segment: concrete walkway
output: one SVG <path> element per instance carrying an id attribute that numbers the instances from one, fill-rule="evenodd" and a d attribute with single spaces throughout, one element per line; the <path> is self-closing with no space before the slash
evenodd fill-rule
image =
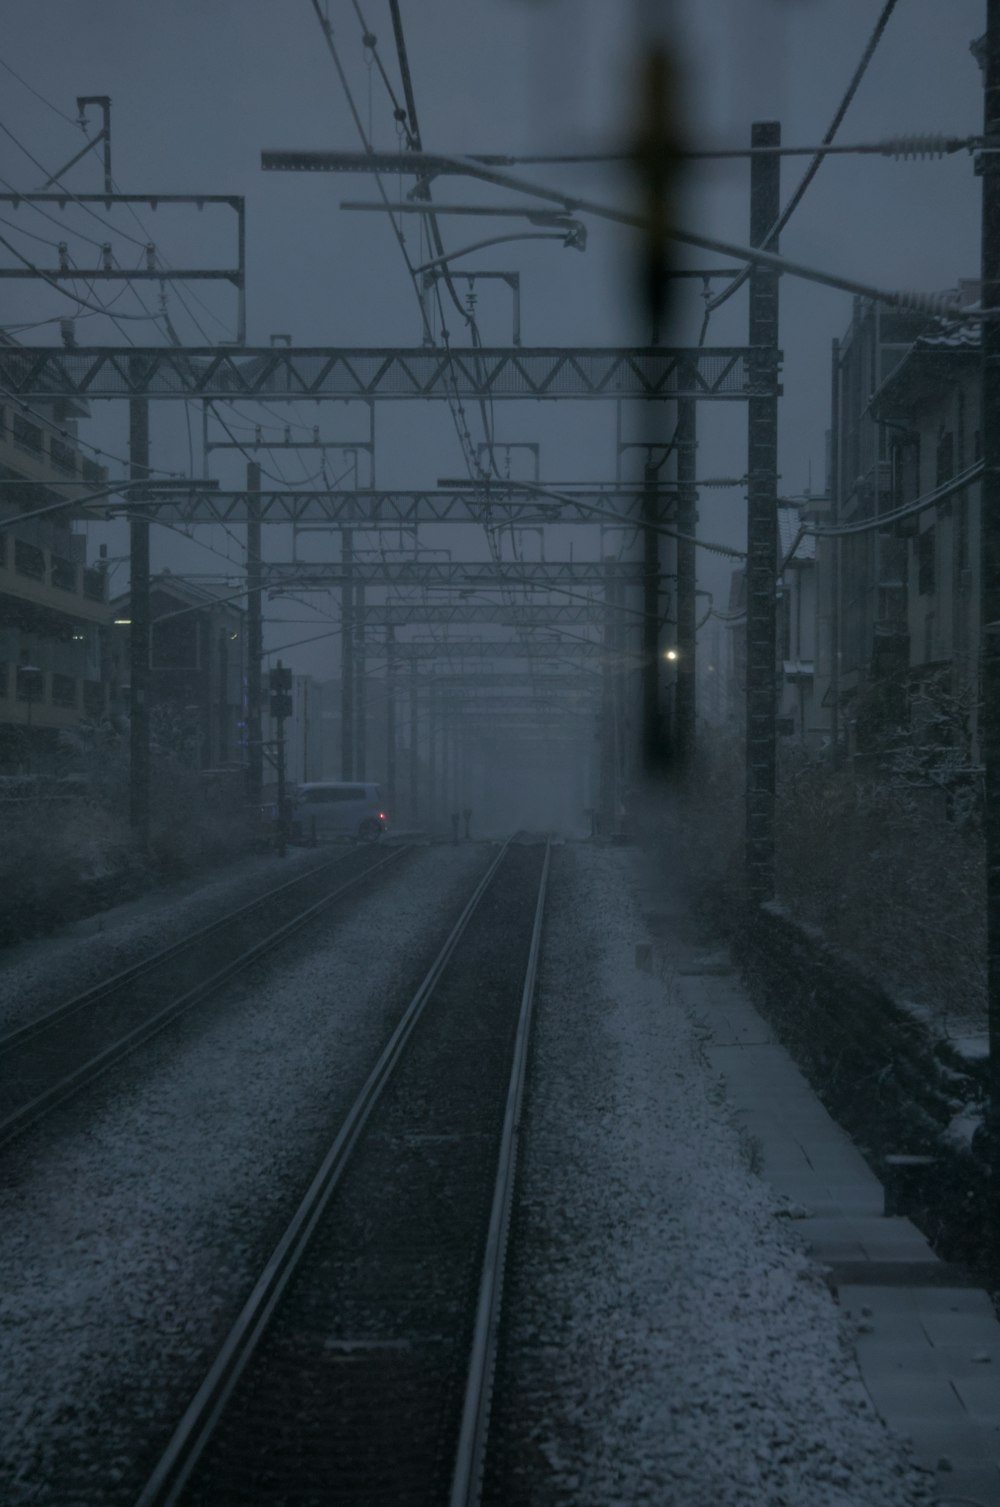
<path id="1" fill-rule="evenodd" d="M 759 1172 L 789 1204 L 790 1213 L 855 1330 L 857 1362 L 871 1399 L 891 1431 L 911 1441 L 915 1462 L 934 1474 L 938 1502 L 1000 1507 L 1000 1329 L 987 1293 L 972 1285 L 965 1273 L 939 1260 L 910 1219 L 885 1213 L 885 1191 L 845 1131 L 834 1122 L 790 1057 L 753 1006 L 726 951 L 700 942 L 682 912 L 645 873 L 641 897 L 653 941 L 651 961 L 677 999 L 705 1022 L 707 1057 L 725 1078 L 731 1103 L 742 1119 L 756 1154 Z"/>

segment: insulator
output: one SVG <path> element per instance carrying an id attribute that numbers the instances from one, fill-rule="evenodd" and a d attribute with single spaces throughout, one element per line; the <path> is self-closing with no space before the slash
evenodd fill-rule
<path id="1" fill-rule="evenodd" d="M 951 292 L 936 293 L 912 290 L 896 293 L 894 300 L 897 307 L 937 317 L 956 318 L 968 313 L 956 300 L 955 294 Z"/>
<path id="2" fill-rule="evenodd" d="M 881 154 L 898 160 L 940 158 L 957 149 L 955 139 L 941 134 L 913 135 L 891 138 L 881 145 Z"/>

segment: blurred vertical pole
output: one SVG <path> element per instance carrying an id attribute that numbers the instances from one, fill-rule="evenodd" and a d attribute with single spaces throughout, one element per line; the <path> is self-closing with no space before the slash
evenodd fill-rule
<path id="1" fill-rule="evenodd" d="M 436 773 L 436 705 L 435 688 L 432 680 L 428 687 L 427 710 L 427 742 L 426 823 L 428 832 L 432 834 L 436 825 L 437 804 Z"/>
<path id="2" fill-rule="evenodd" d="M 829 541 L 831 558 L 830 581 L 830 652 L 831 760 L 834 770 L 840 767 L 840 622 L 840 540 L 835 537 Z M 834 339 L 832 345 L 830 482 L 830 524 L 835 527 L 839 521 L 840 481 L 841 382 L 839 340 Z"/>
<path id="3" fill-rule="evenodd" d="M 660 631 L 661 627 L 660 598 L 660 536 L 656 526 L 660 521 L 660 504 L 658 494 L 658 473 L 653 463 L 646 463 L 642 503 L 643 567 L 642 672 L 642 703 L 643 761 L 647 773 L 653 774 L 665 768 L 669 750 L 661 699 Z"/>
<path id="4" fill-rule="evenodd" d="M 676 441 L 678 494 L 676 555 L 677 561 L 677 675 L 675 697 L 675 750 L 682 773 L 689 771 L 694 757 L 696 737 L 696 556 L 694 540 L 697 527 L 697 493 L 694 486 L 696 471 L 696 404 L 694 399 L 682 399 L 679 403 Z"/>
<path id="5" fill-rule="evenodd" d="M 612 705 L 614 710 L 616 790 L 621 791 L 630 783 L 632 771 L 629 766 L 629 753 L 627 737 L 628 723 L 627 637 L 628 633 L 627 598 L 627 588 L 625 578 L 620 578 L 616 584 L 615 597 L 615 617 L 613 627 L 614 661 L 612 668 Z M 620 798 L 615 804 L 621 805 Z"/>
<path id="6" fill-rule="evenodd" d="M 419 722 L 418 669 L 416 657 L 411 661 L 410 674 L 409 699 L 410 725 L 409 758 L 409 825 L 413 827 L 419 824 Z"/>
<path id="7" fill-rule="evenodd" d="M 646 226 L 642 242 L 640 275 L 653 346 L 661 342 L 666 321 L 673 248 L 671 236 L 674 220 L 674 192 L 678 158 L 679 129 L 676 112 L 679 93 L 669 34 L 672 22 L 671 7 L 647 0 L 640 29 L 644 35 L 641 79 L 638 92 L 639 122 L 633 157 L 640 180 L 642 217 Z M 643 530 L 643 609 L 641 659 L 641 754 L 647 775 L 664 772 L 670 756 L 670 739 L 661 704 L 660 625 L 660 537 L 658 526 L 662 520 L 657 468 L 650 462 L 646 466 L 641 518 Z M 657 409 L 648 408 L 649 439 L 655 441 Z"/>
<path id="8" fill-rule="evenodd" d="M 341 533 L 341 559 L 344 580 L 341 589 L 341 779 L 352 780 L 354 776 L 354 625 L 352 572 L 353 556 L 353 536 L 351 528 L 342 528 Z"/>
<path id="9" fill-rule="evenodd" d="M 989 1151 L 992 1179 L 993 1258 L 1000 1252 L 997 1200 L 1000 1189 L 1000 322 L 995 314 L 1000 308 L 1000 0 L 987 0 L 987 26 L 982 57 L 984 69 L 984 150 L 979 159 L 982 182 L 981 303 L 982 307 L 982 403 L 981 426 L 983 467 L 980 520 L 981 662 L 979 739 L 985 774 L 985 812 L 988 1024 L 990 1057 Z"/>
<path id="10" fill-rule="evenodd" d="M 602 688 L 600 730 L 600 754 L 598 802 L 598 835 L 609 838 L 614 830 L 615 806 L 615 750 L 614 687 L 616 634 L 615 613 L 616 586 L 612 561 L 605 561 L 604 615 L 602 670 Z"/>
<path id="11" fill-rule="evenodd" d="M 774 812 L 776 773 L 776 579 L 778 547 L 777 502 L 778 336 L 778 274 L 755 265 L 750 273 L 749 355 L 751 396 L 748 401 L 748 533 L 747 584 L 746 866 L 748 899 L 756 905 L 773 898 L 775 879 Z M 751 158 L 750 245 L 778 252 L 777 238 L 767 239 L 780 214 L 780 157 L 764 152 Z M 781 129 L 779 122 L 755 122 L 751 142 L 754 148 L 780 147 Z"/>
<path id="12" fill-rule="evenodd" d="M 396 722 L 395 636 L 394 628 L 391 624 L 386 627 L 386 699 L 385 722 L 386 752 L 385 779 L 386 796 L 390 817 L 394 817 L 396 802 L 396 771 L 397 753 Z"/>
<path id="13" fill-rule="evenodd" d="M 139 847 L 144 850 L 148 847 L 150 823 L 150 742 L 149 700 L 150 680 L 150 525 L 147 517 L 133 510 L 130 515 L 130 821 Z M 149 405 L 146 399 L 134 398 L 129 401 L 129 444 L 130 480 L 143 480 L 149 476 Z M 141 373 L 136 372 L 137 386 Z"/>
<path id="14" fill-rule="evenodd" d="M 249 462 L 247 466 L 247 517 L 246 538 L 247 600 L 247 728 L 248 796 L 254 806 L 260 805 L 263 783 L 262 704 L 262 599 L 261 520 L 260 502 L 261 470 L 257 462 Z"/>
<path id="15" fill-rule="evenodd" d="M 353 677 L 355 697 L 355 753 L 354 778 L 364 779 L 366 772 L 367 702 L 366 665 L 365 661 L 366 641 L 364 612 L 365 602 L 365 586 L 359 583 L 354 589 L 353 613 L 355 625 L 355 643 L 353 669 Z"/>

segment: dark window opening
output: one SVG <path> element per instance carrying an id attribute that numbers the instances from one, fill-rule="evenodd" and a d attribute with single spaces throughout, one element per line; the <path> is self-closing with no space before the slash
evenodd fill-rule
<path id="1" fill-rule="evenodd" d="M 45 558 L 43 550 L 20 539 L 16 539 L 14 555 L 15 561 L 15 568 L 18 573 L 39 580 L 43 580 L 45 576 Z"/>
<path id="2" fill-rule="evenodd" d="M 931 527 L 919 535 L 917 543 L 918 585 L 918 593 L 922 595 L 933 594 L 935 587 L 935 529 Z"/>

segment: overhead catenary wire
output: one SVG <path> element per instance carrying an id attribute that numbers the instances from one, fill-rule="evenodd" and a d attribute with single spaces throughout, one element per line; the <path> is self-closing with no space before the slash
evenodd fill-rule
<path id="1" fill-rule="evenodd" d="M 14 69 L 11 65 L 0 57 L 0 66 L 23 86 L 29 92 L 55 114 L 75 128 L 82 128 L 82 122 L 66 114 L 43 95 Z"/>
<path id="2" fill-rule="evenodd" d="M 898 0 L 886 0 L 856 68 L 823 138 L 824 148 L 831 145 L 865 75 Z M 761 244 L 765 249 L 780 235 L 803 198 L 824 160 L 826 152 L 817 152 L 792 195 Z M 751 272 L 748 265 L 733 281 L 706 302 L 704 319 L 699 344 L 703 344 L 711 314 L 736 293 L 745 283 Z"/>

